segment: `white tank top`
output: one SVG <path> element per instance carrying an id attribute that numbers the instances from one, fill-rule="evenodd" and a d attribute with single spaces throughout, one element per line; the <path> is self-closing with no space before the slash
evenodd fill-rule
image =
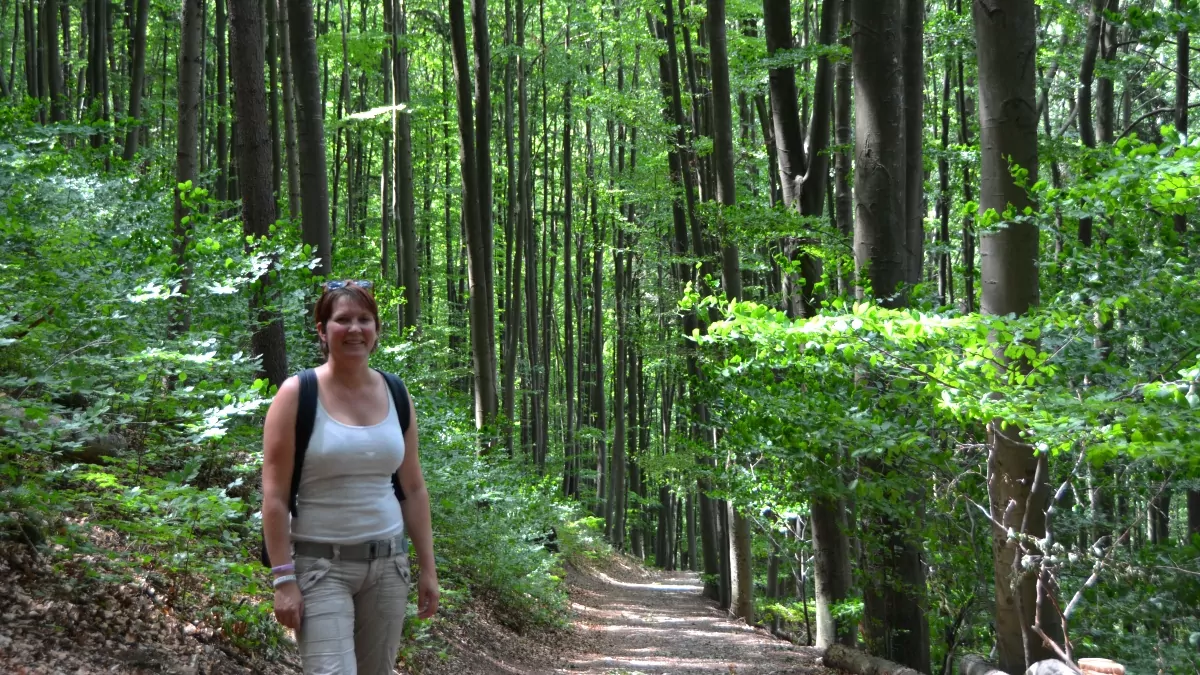
<path id="1" fill-rule="evenodd" d="M 307 450 L 297 495 L 297 516 L 291 520 L 291 536 L 292 540 L 339 544 L 354 544 L 393 537 L 402 533 L 404 526 L 399 503 L 394 493 L 391 478 L 404 459 L 405 445 L 390 390 L 388 390 L 388 415 L 381 423 L 368 426 L 354 426 L 341 423 L 330 416 L 318 399 L 312 435 Z"/>

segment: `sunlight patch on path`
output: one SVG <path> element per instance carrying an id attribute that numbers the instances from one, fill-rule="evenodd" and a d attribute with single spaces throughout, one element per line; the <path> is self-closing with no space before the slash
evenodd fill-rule
<path id="1" fill-rule="evenodd" d="M 639 583 L 627 582 L 618 580 L 600 571 L 596 571 L 592 573 L 598 578 L 609 584 L 625 588 L 655 591 L 699 593 L 703 591 L 703 585 L 683 584 Z"/>

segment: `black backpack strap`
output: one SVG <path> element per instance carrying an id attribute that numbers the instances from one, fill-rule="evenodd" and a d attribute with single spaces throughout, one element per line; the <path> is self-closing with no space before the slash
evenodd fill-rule
<path id="1" fill-rule="evenodd" d="M 290 512 L 294 517 L 297 513 L 297 495 L 301 477 L 304 459 L 315 422 L 318 390 L 318 381 L 314 369 L 307 369 L 298 374 L 300 389 L 295 427 L 295 450 L 288 505 Z M 265 544 L 265 532 L 260 552 L 260 561 L 264 567 L 271 567 Z"/>
<path id="2" fill-rule="evenodd" d="M 314 369 L 306 369 L 299 374 L 300 390 L 295 427 L 295 448 L 294 463 L 289 498 L 289 510 L 293 516 L 297 515 L 297 496 L 305 457 L 314 426 L 318 396 L 318 379 Z"/>
<path id="3" fill-rule="evenodd" d="M 406 434 L 411 422 L 411 412 L 408 392 L 401 379 L 393 374 L 381 371 L 377 371 L 384 377 L 391 394 L 396 410 L 402 433 Z M 405 501 L 406 497 L 400 484 L 397 475 L 392 473 L 392 483 L 397 499 L 401 502 Z"/>

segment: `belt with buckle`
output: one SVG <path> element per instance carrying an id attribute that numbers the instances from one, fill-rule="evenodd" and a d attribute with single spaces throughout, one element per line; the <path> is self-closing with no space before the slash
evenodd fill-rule
<path id="1" fill-rule="evenodd" d="M 359 561 L 390 557 L 405 551 L 403 534 L 387 539 L 347 545 L 300 541 L 293 542 L 294 555 L 299 555 L 322 558 Z"/>

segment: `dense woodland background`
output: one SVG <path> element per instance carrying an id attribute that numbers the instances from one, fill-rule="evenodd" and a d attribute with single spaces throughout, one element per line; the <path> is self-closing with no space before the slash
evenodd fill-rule
<path id="1" fill-rule="evenodd" d="M 1200 8 L 1195 0 L 665 0 L 411 0 L 0 0 L 0 416 L 0 531 L 58 556 L 107 550 L 106 573 L 201 580 L 173 600 L 248 650 L 280 645 L 255 560 L 260 420 L 272 390 L 290 373 L 318 362 L 309 310 L 322 277 L 373 279 L 388 325 L 377 365 L 403 374 L 417 399 L 450 619 L 471 594 L 498 597 L 524 625 L 556 625 L 565 611 L 554 560 L 536 543 L 553 524 L 569 543 L 601 530 L 613 547 L 666 568 L 699 569 L 714 600 L 801 642 L 854 644 L 928 673 L 947 673 L 955 656 L 980 652 L 1014 674 L 1040 658 L 1113 657 L 1137 672 L 1197 672 L 1200 661 L 1200 238 L 1200 142 L 1187 124 L 1200 90 L 1190 69 Z"/>

